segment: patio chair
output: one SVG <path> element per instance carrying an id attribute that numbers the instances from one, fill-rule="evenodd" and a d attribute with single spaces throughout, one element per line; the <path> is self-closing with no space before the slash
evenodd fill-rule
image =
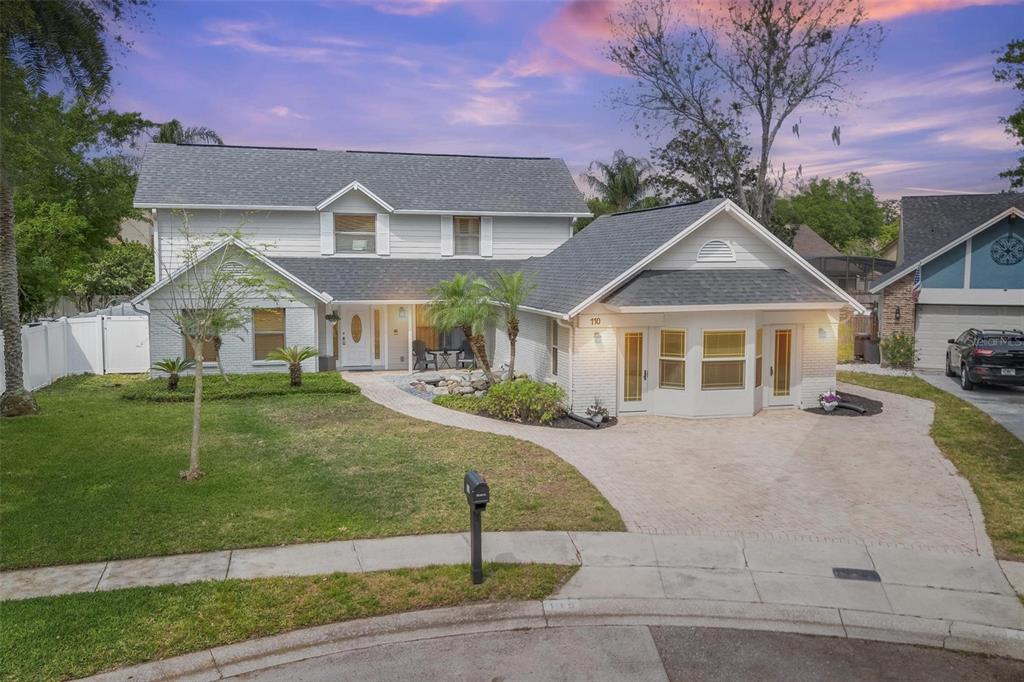
<path id="1" fill-rule="evenodd" d="M 464 339 L 461 346 L 457 353 L 456 362 L 457 366 L 462 367 L 467 365 L 472 368 L 476 368 L 476 362 L 472 347 L 468 339 Z"/>
<path id="2" fill-rule="evenodd" d="M 429 369 L 430 364 L 433 363 L 436 372 L 438 369 L 437 357 L 435 353 L 428 352 L 426 343 L 419 339 L 413 340 L 412 348 L 414 356 L 414 364 L 413 371 L 419 369 L 421 364 L 423 370 Z"/>

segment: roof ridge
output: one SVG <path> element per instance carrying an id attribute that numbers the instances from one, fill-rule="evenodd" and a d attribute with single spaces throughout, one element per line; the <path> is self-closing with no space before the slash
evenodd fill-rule
<path id="1" fill-rule="evenodd" d="M 707 202 L 718 201 L 724 200 L 725 198 L 717 197 L 710 199 L 705 199 L 688 202 L 681 202 L 653 207 L 620 211 L 607 214 L 606 215 L 616 216 L 636 213 L 640 213 L 687 206 L 692 206 Z"/>
<path id="2" fill-rule="evenodd" d="M 516 160 L 553 160 L 554 157 L 522 156 L 502 155 L 488 155 L 445 153 L 416 152 L 394 151 L 366 150 L 359 150 L 347 149 L 345 150 L 319 150 L 322 151 L 331 151 L 347 153 L 394 155 L 417 156 L 431 156 L 465 158 L 503 159 Z"/>
<path id="3" fill-rule="evenodd" d="M 173 145 L 181 147 L 198 147 L 221 148 L 254 149 L 276 150 L 297 151 L 322 151 L 314 147 L 296 147 L 274 146 L 250 145 L 235 145 L 208 143 L 183 143 L 177 142 Z M 166 144 L 164 143 L 154 143 L 157 144 Z"/>

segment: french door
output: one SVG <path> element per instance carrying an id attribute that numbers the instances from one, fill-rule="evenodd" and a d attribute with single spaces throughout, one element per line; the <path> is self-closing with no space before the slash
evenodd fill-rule
<path id="1" fill-rule="evenodd" d="M 795 405 L 796 399 L 794 388 L 797 379 L 795 375 L 797 366 L 795 332 L 794 326 L 774 326 L 768 327 L 769 353 L 768 377 L 766 383 L 767 405 Z"/>
<path id="2" fill-rule="evenodd" d="M 640 328 L 622 330 L 620 338 L 619 369 L 619 412 L 634 412 L 646 410 L 647 385 L 648 373 L 647 342 L 647 330 Z"/>

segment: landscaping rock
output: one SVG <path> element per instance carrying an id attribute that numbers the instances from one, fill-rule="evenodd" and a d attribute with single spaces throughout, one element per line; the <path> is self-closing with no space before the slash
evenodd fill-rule
<path id="1" fill-rule="evenodd" d="M 480 379 L 471 381 L 470 386 L 477 391 L 481 391 L 485 390 L 489 387 L 490 383 L 485 379 Z"/>
<path id="2" fill-rule="evenodd" d="M 442 380 L 442 376 L 438 373 L 428 373 L 417 376 L 417 380 L 422 383 L 432 385 L 436 385 Z"/>
<path id="3" fill-rule="evenodd" d="M 477 391 L 470 386 L 460 386 L 455 389 L 456 393 L 462 395 L 472 395 Z"/>

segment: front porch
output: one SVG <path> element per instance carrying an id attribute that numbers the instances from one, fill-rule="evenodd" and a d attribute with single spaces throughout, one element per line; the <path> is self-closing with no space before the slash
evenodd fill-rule
<path id="1" fill-rule="evenodd" d="M 424 368 L 424 358 L 433 370 L 435 357 L 440 370 L 458 368 L 458 352 L 463 343 L 464 335 L 460 329 L 444 332 L 431 323 L 426 301 L 399 301 L 383 303 L 365 303 L 333 302 L 323 306 L 319 351 L 322 357 L 333 359 L 335 368 L 350 370 L 404 370 L 409 372 Z"/>

